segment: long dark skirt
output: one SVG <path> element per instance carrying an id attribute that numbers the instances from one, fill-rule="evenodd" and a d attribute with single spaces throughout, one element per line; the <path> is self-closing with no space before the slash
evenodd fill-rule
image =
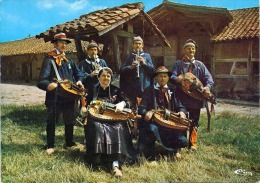
<path id="1" fill-rule="evenodd" d="M 118 160 L 120 164 L 124 163 L 127 158 L 131 162 L 136 161 L 137 152 L 134 148 L 132 141 L 131 135 L 128 127 L 127 122 L 123 121 L 112 122 L 100 121 L 93 119 L 89 118 L 87 125 L 84 126 L 86 141 L 87 152 L 86 157 L 87 155 L 87 160 L 90 164 L 94 164 L 105 163 L 99 161 L 105 161 L 109 163 Z"/>

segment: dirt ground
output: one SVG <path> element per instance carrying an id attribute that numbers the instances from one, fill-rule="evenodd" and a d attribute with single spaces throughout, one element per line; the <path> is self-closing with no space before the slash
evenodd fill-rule
<path id="1" fill-rule="evenodd" d="M 8 84 L 0 83 L 1 95 L 1 105 L 9 104 L 20 105 L 30 105 L 43 104 L 45 99 L 45 91 L 39 89 L 35 86 L 30 85 L 14 84 Z M 221 100 L 221 102 L 220 100 L 216 106 L 215 104 L 215 112 L 216 114 L 224 111 L 230 111 L 240 115 L 253 116 L 259 115 L 260 110 L 259 106 L 254 105 L 236 104 L 231 104 Z M 206 110 L 202 108 L 202 112 L 206 112 Z"/>

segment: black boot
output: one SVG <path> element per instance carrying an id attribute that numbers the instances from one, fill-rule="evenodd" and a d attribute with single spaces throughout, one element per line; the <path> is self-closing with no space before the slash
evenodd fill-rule
<path id="1" fill-rule="evenodd" d="M 55 138 L 55 126 L 53 125 L 48 125 L 46 126 L 47 140 L 47 149 L 50 148 L 54 148 Z"/>
<path id="2" fill-rule="evenodd" d="M 66 147 L 71 147 L 76 145 L 76 144 L 73 140 L 74 125 L 65 125 L 65 137 Z"/>

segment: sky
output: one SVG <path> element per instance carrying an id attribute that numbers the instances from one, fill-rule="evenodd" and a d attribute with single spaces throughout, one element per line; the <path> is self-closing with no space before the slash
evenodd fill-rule
<path id="1" fill-rule="evenodd" d="M 160 5 L 163 1 L 163 0 L 91 0 L 0 0 L 0 42 L 6 42 L 10 41 L 19 40 L 42 33 L 49 29 L 50 27 L 70 21 L 78 18 L 82 15 L 98 10 L 120 6 L 127 3 L 143 2 L 145 6 L 144 12 L 146 12 L 155 7 Z M 191 0 L 170 0 L 170 2 L 193 5 L 206 6 L 211 7 L 226 8 L 230 10 L 260 6 L 258 0 Z"/>

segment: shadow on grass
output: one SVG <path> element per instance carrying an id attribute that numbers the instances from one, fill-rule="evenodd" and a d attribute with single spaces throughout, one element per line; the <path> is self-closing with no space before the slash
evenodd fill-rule
<path id="1" fill-rule="evenodd" d="M 27 154 L 27 153 L 32 151 L 35 150 L 42 150 L 43 148 L 44 147 L 40 144 L 33 143 L 21 144 L 17 144 L 12 142 L 10 143 L 3 143 L 2 141 L 1 146 L 2 155 L 4 158 L 5 154 L 8 154 L 8 156 L 18 154 Z"/>
<path id="2" fill-rule="evenodd" d="M 8 121 L 21 126 L 29 126 L 27 125 L 33 126 L 31 127 L 45 125 L 46 117 L 46 113 L 45 106 L 43 105 L 36 105 L 34 106 L 2 106 L 2 114 L 1 118 L 2 122 Z"/>

